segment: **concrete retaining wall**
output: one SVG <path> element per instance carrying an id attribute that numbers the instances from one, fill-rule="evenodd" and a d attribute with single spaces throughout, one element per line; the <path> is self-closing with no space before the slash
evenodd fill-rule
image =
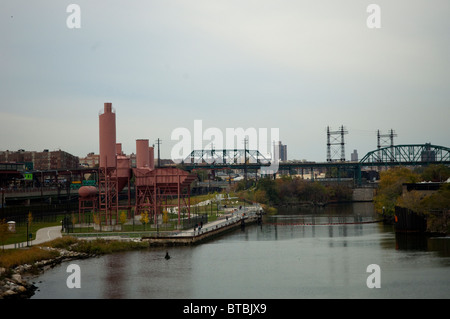
<path id="1" fill-rule="evenodd" d="M 371 188 L 354 188 L 353 191 L 352 200 L 356 202 L 362 202 L 373 201 L 375 193 L 375 189 Z"/>

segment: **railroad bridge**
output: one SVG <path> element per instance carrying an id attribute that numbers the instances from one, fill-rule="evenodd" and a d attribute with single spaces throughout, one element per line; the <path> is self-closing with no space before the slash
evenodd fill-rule
<path id="1" fill-rule="evenodd" d="M 311 162 L 278 162 L 278 171 L 290 171 L 295 169 L 312 170 L 319 168 L 335 168 L 339 171 L 354 170 L 354 178 L 359 185 L 361 181 L 361 170 L 365 168 L 376 167 L 374 168 L 401 166 L 425 166 L 433 164 L 439 164 L 450 165 L 450 148 L 426 143 L 428 144 L 409 144 L 390 146 L 368 152 L 359 162 L 343 161 Z M 251 170 L 255 171 L 265 167 L 270 167 L 273 163 L 256 150 L 235 149 L 231 150 L 195 150 L 178 166 L 186 171 L 240 169 L 246 171 Z M 4 178 L 11 177 L 24 178 L 25 174 L 32 174 L 34 179 L 43 180 L 50 176 L 56 180 L 58 176 L 65 176 L 68 181 L 82 179 L 85 174 L 99 174 L 95 169 L 89 169 L 38 171 L 27 171 L 23 164 L 0 163 L 0 176 Z M 76 195 L 76 191 L 69 188 L 57 189 L 39 187 L 33 190 L 33 194 L 28 194 L 22 190 L 2 190 L 2 200 L 9 198 L 18 198 L 46 195 L 50 192 L 58 195 L 65 194 L 71 194 Z"/>
<path id="2" fill-rule="evenodd" d="M 379 168 L 383 167 L 406 166 L 425 166 L 433 164 L 439 164 L 450 165 L 450 148 L 427 143 L 425 144 L 408 144 L 389 146 L 368 152 L 359 162 L 345 161 L 307 162 L 279 162 L 275 164 L 266 158 L 256 150 L 239 149 L 227 150 L 194 150 L 180 165 L 186 170 L 191 171 L 201 169 L 219 170 L 220 169 L 242 169 L 246 172 L 248 170 L 259 170 L 265 167 L 275 166 L 277 169 L 274 174 L 281 171 L 290 171 L 294 169 L 310 169 L 311 171 L 317 168 L 336 168 L 338 172 L 342 170 L 354 170 L 354 177 L 359 185 L 361 182 L 361 170 L 364 168 L 374 167 Z"/>

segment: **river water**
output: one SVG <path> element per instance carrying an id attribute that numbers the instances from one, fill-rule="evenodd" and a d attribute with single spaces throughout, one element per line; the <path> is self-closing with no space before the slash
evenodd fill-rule
<path id="1" fill-rule="evenodd" d="M 276 215 L 265 216 L 263 225 L 249 225 L 243 230 L 237 230 L 200 245 L 192 247 L 172 247 L 167 250 L 172 258 L 165 260 L 166 249 L 156 248 L 114 254 L 83 260 L 76 260 L 61 264 L 33 279 L 38 289 L 32 298 L 40 299 L 47 298 L 190 298 L 279 299 L 310 298 L 450 298 L 450 238 L 429 238 L 424 236 L 396 234 L 391 226 L 380 223 L 355 223 L 371 221 L 377 218 L 371 203 L 328 205 L 324 208 L 295 208 L 280 210 Z M 68 288 L 66 281 L 71 274 L 67 270 L 69 264 L 79 264 L 81 288 Z M 368 288 L 368 282 L 379 284 L 379 288 Z M 374 264 L 380 267 L 375 271 L 367 266 Z"/>

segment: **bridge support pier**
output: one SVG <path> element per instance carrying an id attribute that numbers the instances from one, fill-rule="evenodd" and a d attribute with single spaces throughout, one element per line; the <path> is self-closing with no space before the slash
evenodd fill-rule
<path id="1" fill-rule="evenodd" d="M 355 169 L 355 176 L 356 174 L 355 178 L 357 186 L 361 186 L 362 185 L 361 170 L 361 166 L 359 165 L 357 165 Z"/>

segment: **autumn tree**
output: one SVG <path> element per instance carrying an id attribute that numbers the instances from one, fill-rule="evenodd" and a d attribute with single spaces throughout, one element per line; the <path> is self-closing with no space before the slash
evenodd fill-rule
<path id="1" fill-rule="evenodd" d="M 122 211 L 119 217 L 120 224 L 123 226 L 126 223 L 127 219 L 127 213 L 124 211 Z"/>
<path id="2" fill-rule="evenodd" d="M 415 190 L 414 190 L 407 192 L 398 197 L 396 204 L 397 206 L 406 208 L 417 213 L 424 213 L 426 209 L 424 204 L 423 203 L 424 195 L 421 195 L 421 193 Z"/>
<path id="3" fill-rule="evenodd" d="M 400 167 L 396 168 L 392 168 L 386 171 L 380 172 L 380 178 L 379 187 L 377 191 L 377 194 L 374 199 L 374 203 L 376 211 L 380 213 L 384 212 L 385 214 L 389 215 L 393 215 L 395 211 L 395 206 L 399 196 L 402 194 L 402 185 L 405 183 L 415 183 L 420 180 L 420 176 L 416 173 L 411 170 L 404 167 Z"/>
<path id="4" fill-rule="evenodd" d="M 141 221 L 144 225 L 144 229 L 145 231 L 145 226 L 148 222 L 149 224 L 149 215 L 147 211 L 143 212 L 145 213 L 142 213 L 141 217 Z"/>
<path id="5" fill-rule="evenodd" d="M 165 208 L 163 211 L 163 223 L 167 224 L 169 221 L 169 217 L 168 212 Z"/>
<path id="6" fill-rule="evenodd" d="M 450 233 L 450 183 L 445 183 L 441 185 L 438 191 L 423 199 L 422 204 L 427 211 L 427 226 L 431 231 L 435 231 L 443 233 Z"/>
<path id="7" fill-rule="evenodd" d="M 425 203 L 423 203 L 425 207 L 429 210 L 449 210 L 450 208 L 450 183 L 443 183 L 437 192 L 434 193 L 429 196 L 422 201 Z"/>
<path id="8" fill-rule="evenodd" d="M 257 190 L 256 190 L 254 194 L 254 201 L 258 202 L 256 203 L 266 204 L 267 202 L 267 196 L 265 191 L 261 189 Z"/>
<path id="9" fill-rule="evenodd" d="M 438 165 L 430 165 L 425 168 L 421 174 L 421 176 L 424 181 L 439 182 L 446 181 L 449 177 L 450 179 L 450 168 L 445 165 L 442 164 Z"/>
<path id="10" fill-rule="evenodd" d="M 99 214 L 94 213 L 93 216 L 93 223 L 97 225 L 100 225 L 100 214 L 98 213 Z"/>
<path id="11" fill-rule="evenodd" d="M 256 190 L 260 190 L 264 191 L 267 197 L 267 202 L 270 204 L 277 204 L 279 201 L 279 192 L 276 181 L 273 180 L 269 178 L 263 178 L 258 181 L 256 188 Z"/>

